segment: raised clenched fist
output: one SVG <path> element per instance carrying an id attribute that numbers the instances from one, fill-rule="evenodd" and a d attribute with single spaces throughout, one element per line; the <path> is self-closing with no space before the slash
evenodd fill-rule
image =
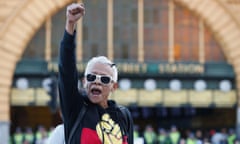
<path id="1" fill-rule="evenodd" d="M 69 22 L 75 22 L 82 17 L 85 13 L 85 9 L 83 4 L 75 3 L 72 4 L 67 7 L 67 9 L 66 13 L 67 19 Z"/>
<path id="2" fill-rule="evenodd" d="M 75 3 L 72 4 L 68 6 L 67 5 L 66 16 L 66 29 L 68 33 L 73 34 L 75 27 L 76 23 L 85 13 L 85 9 L 83 4 Z"/>

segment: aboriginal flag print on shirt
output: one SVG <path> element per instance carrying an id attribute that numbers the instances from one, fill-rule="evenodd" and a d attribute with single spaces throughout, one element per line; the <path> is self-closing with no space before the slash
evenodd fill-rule
<path id="1" fill-rule="evenodd" d="M 123 139 L 121 131 L 119 124 L 118 124 L 111 119 L 110 115 L 106 113 L 102 115 L 101 121 L 98 122 L 96 126 L 96 131 L 88 128 L 83 128 L 82 133 L 81 143 L 84 144 L 123 144 Z"/>

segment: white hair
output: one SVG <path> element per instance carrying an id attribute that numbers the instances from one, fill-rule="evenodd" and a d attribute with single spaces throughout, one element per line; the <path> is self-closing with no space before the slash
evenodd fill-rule
<path id="1" fill-rule="evenodd" d="M 94 57 L 89 60 L 86 67 L 84 75 L 85 77 L 89 72 L 90 74 L 90 70 L 91 70 L 93 65 L 96 63 L 100 63 L 109 65 L 112 69 L 113 71 L 113 77 L 112 77 L 114 82 L 117 82 L 118 78 L 118 70 L 115 64 L 106 57 L 104 56 L 96 56 L 98 57 Z"/>

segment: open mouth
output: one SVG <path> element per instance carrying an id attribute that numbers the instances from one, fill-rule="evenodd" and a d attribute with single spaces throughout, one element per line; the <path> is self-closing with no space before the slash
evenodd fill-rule
<path id="1" fill-rule="evenodd" d="M 95 95 L 99 95 L 103 92 L 99 89 L 97 88 L 92 88 L 91 91 L 92 94 Z"/>

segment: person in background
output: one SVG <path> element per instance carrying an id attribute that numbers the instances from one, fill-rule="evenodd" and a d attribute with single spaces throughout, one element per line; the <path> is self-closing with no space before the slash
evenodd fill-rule
<path id="1" fill-rule="evenodd" d="M 196 144 L 203 144 L 203 135 L 201 130 L 199 129 L 197 130 L 196 131 Z"/>
<path id="2" fill-rule="evenodd" d="M 157 138 L 157 143 L 160 144 L 171 144 L 172 143 L 170 137 L 169 138 L 169 133 L 163 128 L 159 128 Z"/>
<path id="3" fill-rule="evenodd" d="M 171 128 L 169 135 L 170 138 L 172 142 L 172 144 L 178 144 L 179 141 L 181 137 L 180 133 L 175 125 L 172 125 Z"/>
<path id="4" fill-rule="evenodd" d="M 64 127 L 64 123 L 60 123 L 62 124 L 58 124 L 55 128 L 53 126 L 50 133 L 49 134 L 48 141 L 47 139 L 47 144 L 54 144 L 52 143 L 61 144 L 65 144 L 65 140 Z M 58 112 L 62 120 L 63 121 L 64 121 L 62 115 L 61 109 L 59 109 Z"/>
<path id="5" fill-rule="evenodd" d="M 46 144 L 47 139 L 48 137 L 48 133 L 45 127 L 41 125 L 39 126 L 38 127 L 38 128 L 35 134 L 35 144 Z"/>
<path id="6" fill-rule="evenodd" d="M 193 132 L 189 132 L 191 133 L 188 133 L 188 135 L 186 139 L 186 144 L 196 144 L 196 140 L 195 136 Z"/>
<path id="7" fill-rule="evenodd" d="M 226 144 L 227 143 L 227 139 L 226 128 L 221 128 L 221 130 L 220 131 L 216 131 L 212 136 L 211 139 L 212 144 Z"/>
<path id="8" fill-rule="evenodd" d="M 34 142 L 34 134 L 31 127 L 27 127 L 25 132 L 24 135 L 24 139 L 25 143 L 28 142 L 29 144 L 33 144 Z"/>
<path id="9" fill-rule="evenodd" d="M 135 139 L 140 137 L 139 130 L 139 126 L 138 125 L 134 125 L 134 129 L 133 133 L 134 139 Z"/>
<path id="10" fill-rule="evenodd" d="M 118 71 L 116 65 L 105 56 L 97 56 L 90 59 L 86 67 L 83 80 L 84 90 L 78 90 L 78 72 L 76 66 L 76 43 L 75 45 L 76 32 L 75 28 L 78 20 L 85 14 L 84 4 L 74 3 L 68 6 L 67 5 L 66 18 L 66 22 L 64 35 L 60 45 L 59 56 L 59 85 L 60 103 L 64 122 L 65 142 L 73 144 L 79 143 L 84 144 L 94 143 L 95 144 L 133 144 L 133 121 L 129 111 L 126 107 L 120 106 L 114 101 L 108 99 L 111 94 L 117 89 Z M 80 119 L 78 121 L 78 115 Z"/>
<path id="11" fill-rule="evenodd" d="M 64 128 L 64 124 L 60 124 L 56 126 L 56 127 L 51 133 L 47 141 L 47 144 L 65 144 Z"/>
<path id="12" fill-rule="evenodd" d="M 157 140 L 157 137 L 155 132 L 152 126 L 153 125 L 148 124 L 150 125 L 147 125 L 145 129 L 143 134 L 144 138 L 145 144 L 156 144 Z"/>
<path id="13" fill-rule="evenodd" d="M 227 140 L 228 144 L 234 144 L 234 140 L 235 141 L 237 137 L 235 132 L 234 129 L 230 128 L 232 129 L 229 129 L 229 134 L 227 138 Z"/>
<path id="14" fill-rule="evenodd" d="M 22 144 L 22 143 L 24 139 L 24 135 L 21 128 L 19 127 L 17 127 L 14 134 L 13 135 L 13 139 L 12 137 L 13 141 L 13 144 Z"/>

